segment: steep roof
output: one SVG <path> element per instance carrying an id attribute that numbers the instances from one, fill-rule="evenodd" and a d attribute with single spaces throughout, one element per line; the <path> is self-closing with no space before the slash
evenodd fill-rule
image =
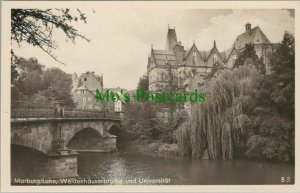
<path id="1" fill-rule="evenodd" d="M 89 90 L 96 90 L 98 88 L 102 87 L 103 81 L 101 79 L 103 78 L 97 75 L 96 76 L 94 72 L 89 72 L 89 71 L 85 73 L 83 73 L 80 75 L 80 79 L 87 78 L 87 81 L 82 81 L 82 84 L 86 86 Z"/>
<path id="2" fill-rule="evenodd" d="M 220 55 L 223 61 L 226 61 L 226 56 L 225 51 L 221 52 L 220 51 Z"/>
<path id="3" fill-rule="evenodd" d="M 169 63 L 167 64 L 173 65 L 177 65 L 177 60 L 174 52 L 169 50 L 156 50 L 152 49 L 152 55 L 156 64 L 159 65 L 165 65 L 167 61 Z"/>
<path id="4" fill-rule="evenodd" d="M 253 43 L 254 44 L 260 44 L 264 43 L 265 44 L 269 44 L 271 43 L 266 36 L 258 26 L 250 30 L 243 33 L 237 37 L 234 43 L 234 45 L 236 49 L 240 49 L 245 47 L 245 44 Z"/>
<path id="5" fill-rule="evenodd" d="M 193 48 L 197 50 L 196 51 L 200 54 L 201 59 L 204 60 L 204 59 L 201 53 L 198 49 L 196 45 L 194 44 L 196 43 L 194 43 L 191 48 L 186 51 L 185 59 L 186 58 L 188 57 L 190 53 Z"/>
<path id="6" fill-rule="evenodd" d="M 88 89 L 85 85 L 83 85 L 81 86 L 73 91 L 73 92 L 76 91 L 83 91 L 81 90 L 87 91 L 92 94 L 95 95 L 96 90 L 92 90 Z"/>
<path id="7" fill-rule="evenodd" d="M 225 50 L 222 52 L 220 52 L 220 54 L 223 59 L 223 61 L 227 61 L 229 58 L 231 54 L 235 48 L 233 45 L 230 49 Z"/>
<path id="8" fill-rule="evenodd" d="M 169 28 L 168 30 L 166 44 L 166 50 L 173 50 L 174 47 L 177 43 L 177 38 L 175 29 L 171 29 Z"/>
<path id="9" fill-rule="evenodd" d="M 77 90 L 90 90 L 84 85 L 81 86 L 76 89 Z"/>
<path id="10" fill-rule="evenodd" d="M 211 49 L 207 51 L 199 51 L 200 54 L 203 59 L 206 60 L 212 49 Z"/>
<path id="11" fill-rule="evenodd" d="M 225 61 L 221 54 L 218 50 L 215 43 L 214 44 L 213 48 L 208 51 L 205 52 L 206 56 L 206 60 L 209 59 L 214 50 L 215 50 L 215 52 L 219 55 L 223 62 L 225 62 Z"/>

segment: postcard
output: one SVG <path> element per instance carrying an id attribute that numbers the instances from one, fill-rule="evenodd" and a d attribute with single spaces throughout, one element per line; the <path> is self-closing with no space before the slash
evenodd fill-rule
<path id="1" fill-rule="evenodd" d="M 299 31 L 300 3 L 289 1 L 284 2 L 274 1 L 259 2 L 233 1 L 220 2 L 206 1 L 117 1 L 2 1 L 1 13 L 1 191 L 8 192 L 218 192 L 300 192 L 299 165 L 299 134 L 296 130 L 300 114 L 296 108 L 298 67 L 294 64 L 299 62 Z"/>

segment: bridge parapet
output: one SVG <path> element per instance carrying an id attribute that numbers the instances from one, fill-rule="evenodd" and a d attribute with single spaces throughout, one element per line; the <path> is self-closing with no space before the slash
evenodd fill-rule
<path id="1" fill-rule="evenodd" d="M 103 111 L 98 110 L 80 109 L 72 108 L 74 107 L 65 106 L 61 103 L 58 102 L 53 104 L 54 103 L 38 103 L 18 101 L 19 102 L 13 102 L 11 108 L 11 117 L 12 119 L 35 118 L 92 118 L 107 119 L 120 120 L 120 115 L 114 113 L 110 113 Z"/>

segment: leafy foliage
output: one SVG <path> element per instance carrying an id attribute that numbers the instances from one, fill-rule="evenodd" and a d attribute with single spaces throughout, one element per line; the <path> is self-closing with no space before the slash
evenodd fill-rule
<path id="1" fill-rule="evenodd" d="M 55 55 L 53 55 L 52 50 L 59 48 L 57 42 L 53 40 L 53 29 L 55 28 L 61 30 L 66 36 L 69 39 L 74 43 L 76 38 L 79 37 L 89 42 L 90 40 L 83 35 L 79 33 L 77 29 L 72 25 L 72 22 L 82 21 L 86 23 L 87 16 L 78 9 L 77 10 L 77 14 L 72 14 L 70 9 L 48 9 L 44 10 L 38 9 L 11 9 L 11 39 L 15 41 L 20 45 L 21 42 L 25 42 L 34 46 L 38 47 L 49 55 L 55 60 L 61 63 L 64 62 L 59 61 Z"/>
<path id="2" fill-rule="evenodd" d="M 294 38 L 290 33 L 286 32 L 281 43 L 278 46 L 272 58 L 272 67 L 273 73 L 270 75 L 262 78 L 258 84 L 257 93 L 253 96 L 258 106 L 254 109 L 252 118 L 253 126 L 253 136 L 250 136 L 247 145 L 248 149 L 246 153 L 247 157 L 259 158 L 263 158 L 288 161 L 293 161 L 294 157 L 295 117 L 294 118 L 295 96 L 295 79 L 294 75 L 295 71 L 295 61 Z"/>
<path id="3" fill-rule="evenodd" d="M 263 59 L 258 57 L 256 54 L 253 44 L 246 44 L 245 49 L 245 50 L 240 53 L 239 56 L 235 62 L 234 67 L 237 67 L 245 64 L 245 61 L 250 58 L 253 61 L 254 65 L 255 66 L 256 66 L 258 70 L 261 74 L 265 74 L 266 73 L 266 69 L 264 64 L 263 63 Z"/>
<path id="4" fill-rule="evenodd" d="M 140 77 L 137 88 L 141 90 L 144 90 L 145 92 L 149 91 L 149 80 L 147 74 L 145 74 L 141 77 Z"/>
<path id="5" fill-rule="evenodd" d="M 163 117 L 163 113 L 157 113 L 157 105 L 153 104 L 145 103 L 126 103 L 124 117 L 122 121 L 122 127 L 128 132 L 136 136 L 144 141 L 152 142 L 154 140 L 159 140 L 166 143 L 171 143 L 175 142 L 175 137 L 173 131 L 177 129 L 183 122 L 187 122 L 189 116 L 184 112 L 179 111 L 175 113 L 174 120 L 174 124 L 170 125 Z"/>
<path id="6" fill-rule="evenodd" d="M 124 115 L 125 115 L 122 121 L 122 123 L 124 127 L 130 133 L 132 133 L 136 135 L 142 135 L 151 138 L 153 135 L 152 130 L 153 132 L 153 127 L 155 116 L 155 112 L 151 105 L 144 103 L 146 104 L 140 103 L 127 103 L 125 107 L 125 111 Z"/>
<path id="7" fill-rule="evenodd" d="M 294 157 L 293 152 L 293 137 L 294 126 L 293 122 L 282 117 L 283 116 L 275 115 L 270 116 L 268 115 L 259 120 L 258 129 L 254 134 L 250 136 L 247 142 L 247 148 L 246 155 L 251 158 L 264 158 L 268 159 L 289 161 Z"/>
<path id="8" fill-rule="evenodd" d="M 57 100 L 62 100 L 65 104 L 73 106 L 74 105 L 71 93 L 72 85 L 72 80 L 71 75 L 64 72 L 57 68 L 46 69 L 43 65 L 39 64 L 38 60 L 34 58 L 31 58 L 27 60 L 23 58 L 19 58 L 13 66 L 12 64 L 12 69 L 14 70 L 12 74 L 12 102 L 18 100 L 22 101 L 43 102 L 49 102 Z"/>
<path id="9" fill-rule="evenodd" d="M 177 131 L 177 140 L 182 155 L 191 156 L 197 158 L 202 158 L 205 151 L 208 151 L 208 155 L 210 159 L 233 159 L 237 157 L 241 157 L 290 161 L 294 160 L 295 137 L 294 98 L 295 93 L 294 74 L 295 70 L 294 36 L 285 32 L 282 42 L 278 46 L 272 60 L 272 75 L 265 75 L 263 68 L 261 66 L 261 61 L 255 54 L 253 46 L 248 45 L 237 60 L 233 70 L 224 70 L 214 74 L 204 87 L 207 97 L 207 102 L 200 104 L 194 104 L 192 107 L 192 117 L 189 125 L 185 125 Z M 248 58 L 252 60 L 252 64 L 247 63 Z"/>
<path id="10" fill-rule="evenodd" d="M 278 112 L 280 112 L 284 115 L 285 114 L 294 119 L 294 114 L 295 110 L 294 106 L 295 102 L 295 48 L 294 37 L 291 33 L 286 32 L 281 43 L 278 46 L 273 56 L 272 61 L 273 67 L 273 72 L 271 76 L 272 81 L 274 85 L 273 88 L 274 89 L 271 95 L 272 96 L 272 100 L 276 103 Z"/>
<path id="11" fill-rule="evenodd" d="M 176 76 L 174 72 L 172 72 L 172 67 L 168 63 L 168 67 L 166 72 L 162 74 L 162 79 L 160 83 L 156 84 L 156 91 L 164 92 L 169 93 L 183 93 L 184 89 L 183 85 L 179 84 L 180 82 L 181 84 L 181 80 L 180 78 Z M 169 124 L 171 128 L 175 128 L 173 124 L 174 124 L 174 115 L 177 109 L 178 110 L 179 110 L 183 108 L 183 102 L 181 103 L 175 102 L 177 101 L 174 101 L 166 103 L 161 103 L 157 105 L 160 110 L 161 108 L 161 111 L 166 111 L 168 116 L 168 124 Z"/>
<path id="12" fill-rule="evenodd" d="M 249 127 L 249 117 L 245 115 L 242 109 L 242 102 L 245 101 L 252 91 L 255 85 L 255 81 L 259 75 L 259 73 L 253 65 L 246 65 L 230 70 L 225 70 L 214 77 L 204 87 L 204 92 L 206 93 L 207 99 L 204 103 L 195 103 L 192 107 L 192 115 L 190 125 L 190 129 L 186 128 L 190 136 L 189 138 L 190 144 L 185 146 L 192 148 L 188 150 L 184 146 L 183 154 L 190 153 L 190 156 L 201 159 L 205 151 L 208 151 L 209 159 L 232 159 L 236 157 L 238 152 L 243 148 L 244 138 L 243 136 L 245 129 Z M 186 135 L 182 134 L 183 135 L 176 135 L 179 137 L 178 141 L 182 141 L 181 136 L 188 139 Z"/>

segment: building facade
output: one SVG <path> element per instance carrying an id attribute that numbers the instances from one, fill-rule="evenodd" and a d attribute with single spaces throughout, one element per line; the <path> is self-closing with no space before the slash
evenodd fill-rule
<path id="1" fill-rule="evenodd" d="M 96 89 L 99 89 L 100 92 L 104 91 L 103 90 L 103 76 L 98 76 L 97 74 L 96 76 L 94 72 L 85 72 L 87 73 L 82 73 L 79 78 L 75 73 L 72 77 L 73 81 L 73 99 L 76 104 L 77 104 L 77 108 L 82 109 L 99 110 L 103 110 L 105 106 L 102 102 L 97 102 L 95 97 L 96 95 Z"/>
<path id="2" fill-rule="evenodd" d="M 109 112 L 111 112 L 120 113 L 120 114 L 124 113 L 125 109 L 125 103 L 123 95 L 121 92 L 122 89 L 124 91 L 122 92 L 127 92 L 127 89 L 123 88 L 121 88 L 117 87 L 119 88 L 105 88 L 105 90 L 108 89 L 111 93 L 115 93 L 119 95 L 120 96 L 120 100 L 116 100 L 115 102 L 113 101 L 107 103 L 107 108 Z"/>
<path id="3" fill-rule="evenodd" d="M 170 81 L 170 77 L 176 77 L 177 84 L 183 84 L 187 79 L 191 77 L 191 73 L 196 73 L 204 76 L 208 73 L 215 67 L 220 65 L 226 68 L 232 68 L 240 52 L 245 49 L 246 44 L 253 44 L 256 52 L 259 58 L 262 58 L 266 68 L 267 73 L 270 73 L 270 59 L 275 47 L 269 40 L 259 27 L 251 28 L 251 24 L 247 23 L 245 26 L 245 32 L 239 35 L 238 35 L 231 48 L 220 52 L 215 41 L 214 41 L 210 50 L 206 51 L 199 51 L 195 43 L 186 51 L 179 41 L 178 43 L 175 29 L 168 28 L 166 47 L 164 50 L 153 49 L 151 45 L 151 51 L 148 59 L 147 72 L 149 79 L 149 91 L 156 91 L 165 85 Z"/>

